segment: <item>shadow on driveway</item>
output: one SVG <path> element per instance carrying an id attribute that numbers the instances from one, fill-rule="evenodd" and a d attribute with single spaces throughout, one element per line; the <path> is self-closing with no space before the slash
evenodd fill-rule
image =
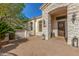
<path id="1" fill-rule="evenodd" d="M 19 40 L 15 40 L 6 45 L 3 46 L 0 50 L 0 55 L 5 54 L 3 53 L 8 53 L 8 50 L 9 51 L 15 49 L 17 48 L 15 47 L 17 47 L 21 44 L 29 40 L 25 39 L 17 39 Z M 17 56 L 17 55 L 13 53 L 9 53 L 10 54 L 14 55 L 12 56 Z"/>

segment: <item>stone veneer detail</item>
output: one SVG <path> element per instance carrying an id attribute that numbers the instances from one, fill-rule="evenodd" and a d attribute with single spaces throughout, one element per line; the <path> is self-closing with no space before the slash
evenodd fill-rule
<path id="1" fill-rule="evenodd" d="M 56 9 L 57 8 L 63 7 L 69 5 L 64 3 L 59 4 L 61 3 L 57 4 L 59 3 L 55 3 L 51 4 L 43 10 L 42 11 L 42 17 L 46 22 L 46 26 L 47 27 L 43 28 L 43 33 L 45 34 L 45 38 L 46 40 L 50 39 L 50 34 L 51 36 L 50 32 L 51 34 L 51 18 L 49 14 L 49 12 L 50 12 Z"/>
<path id="2" fill-rule="evenodd" d="M 42 17 L 46 22 L 46 26 L 47 27 L 43 28 L 43 33 L 45 34 L 45 38 L 47 41 L 50 37 L 51 25 L 50 21 L 50 17 L 49 12 L 57 8 L 67 6 L 67 22 L 66 20 L 67 24 L 67 41 L 68 39 L 67 44 L 71 45 L 72 44 L 72 40 L 75 35 L 79 40 L 79 4 L 68 4 L 62 3 L 60 4 L 50 4 L 49 6 L 42 10 L 43 14 L 42 13 Z M 72 20 L 72 15 L 75 11 L 76 15 L 76 20 L 74 24 L 73 25 L 71 18 Z"/>
<path id="3" fill-rule="evenodd" d="M 49 14 L 49 12 L 50 12 L 56 9 L 57 8 L 63 7 L 67 7 L 67 20 L 66 21 L 67 25 L 66 30 L 67 28 L 66 32 L 67 36 L 67 44 L 71 45 L 72 44 L 72 40 L 75 35 L 79 40 L 79 4 L 73 4 L 59 3 L 52 3 L 54 4 L 49 4 L 46 8 L 42 10 L 42 20 L 45 20 L 45 23 L 46 27 L 43 27 L 43 31 L 42 34 L 46 35 L 45 36 L 45 40 L 46 40 L 50 39 L 51 31 L 51 18 Z M 76 17 L 76 19 L 74 25 L 72 22 L 72 16 L 75 11 Z M 35 28 L 34 25 L 33 27 Z M 36 33 L 39 34 L 40 34 L 40 33 Z M 33 32 L 34 32 L 34 31 L 33 30 Z"/>
<path id="4" fill-rule="evenodd" d="M 68 42 L 67 42 L 70 46 L 72 44 L 72 40 L 75 35 L 79 40 L 79 4 L 69 4 L 67 10 L 67 22 L 68 28 L 67 26 L 68 30 L 67 33 L 68 31 Z M 72 16 L 74 12 L 76 15 L 76 19 L 73 25 L 72 20 Z"/>

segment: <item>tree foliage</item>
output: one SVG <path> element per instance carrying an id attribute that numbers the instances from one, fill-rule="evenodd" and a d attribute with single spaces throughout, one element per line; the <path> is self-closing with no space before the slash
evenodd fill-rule
<path id="1" fill-rule="evenodd" d="M 22 8 L 26 6 L 22 3 L 3 3 L 1 4 L 0 5 L 0 16 L 6 16 L 4 15 L 9 16 L 15 16 L 20 13 L 20 12 L 24 9 Z"/>
<path id="2" fill-rule="evenodd" d="M 16 26 L 19 24 L 23 23 L 21 22 L 23 21 L 19 20 L 21 18 L 17 17 L 21 12 L 25 6 L 25 4 L 21 3 L 10 3 L 12 4 L 8 3 L 3 3 L 1 4 L 0 5 L 0 37 L 4 36 L 5 33 L 12 31 L 14 31 Z"/>
<path id="3" fill-rule="evenodd" d="M 4 3 L 0 4 L 0 20 L 6 21 L 8 25 L 9 25 L 14 28 L 15 25 L 21 23 L 21 22 L 17 16 L 18 15 L 20 14 L 23 9 L 25 5 L 22 3 L 10 3 L 12 4 L 8 3 L 9 4 L 6 3 L 2 4 Z"/>
<path id="4" fill-rule="evenodd" d="M 27 17 L 23 14 L 22 13 L 18 15 L 18 17 L 21 21 L 21 24 L 17 26 L 16 27 L 16 28 L 21 29 L 27 29 L 28 24 L 27 23 L 30 19 L 31 21 L 31 19 Z"/>
<path id="5" fill-rule="evenodd" d="M 6 22 L 2 21 L 0 21 L 0 39 L 4 38 L 4 35 L 9 32 L 12 31 L 13 31 L 15 30 L 11 28 Z"/>

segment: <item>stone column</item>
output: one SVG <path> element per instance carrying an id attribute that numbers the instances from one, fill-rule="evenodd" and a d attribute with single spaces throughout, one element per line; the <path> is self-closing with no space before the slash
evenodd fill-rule
<path id="1" fill-rule="evenodd" d="M 67 38 L 68 36 L 67 40 L 68 39 L 67 43 L 70 45 L 72 45 L 72 40 L 74 37 L 75 35 L 79 40 L 79 4 L 69 4 L 67 8 L 67 36 L 68 34 Z M 75 13 L 76 14 L 74 24 L 72 21 L 72 17 L 73 19 L 72 15 Z"/>
<path id="2" fill-rule="evenodd" d="M 46 27 L 43 27 L 43 32 L 45 36 L 45 40 L 48 40 L 50 38 L 51 32 L 50 34 L 51 30 L 51 26 L 50 19 L 50 15 L 47 13 L 43 13 L 43 19 L 45 22 Z"/>

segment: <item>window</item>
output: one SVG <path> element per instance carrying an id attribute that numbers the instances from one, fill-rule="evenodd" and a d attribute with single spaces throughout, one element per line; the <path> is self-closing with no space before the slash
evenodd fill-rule
<path id="1" fill-rule="evenodd" d="M 33 30 L 33 22 L 31 22 L 30 25 L 31 29 L 30 27 L 30 30 Z"/>
<path id="2" fill-rule="evenodd" d="M 42 30 L 42 21 L 39 21 L 39 32 L 43 31 Z"/>
<path id="3" fill-rule="evenodd" d="M 57 19 L 55 20 L 58 20 L 63 19 L 68 17 L 66 16 L 60 16 L 55 18 Z"/>

